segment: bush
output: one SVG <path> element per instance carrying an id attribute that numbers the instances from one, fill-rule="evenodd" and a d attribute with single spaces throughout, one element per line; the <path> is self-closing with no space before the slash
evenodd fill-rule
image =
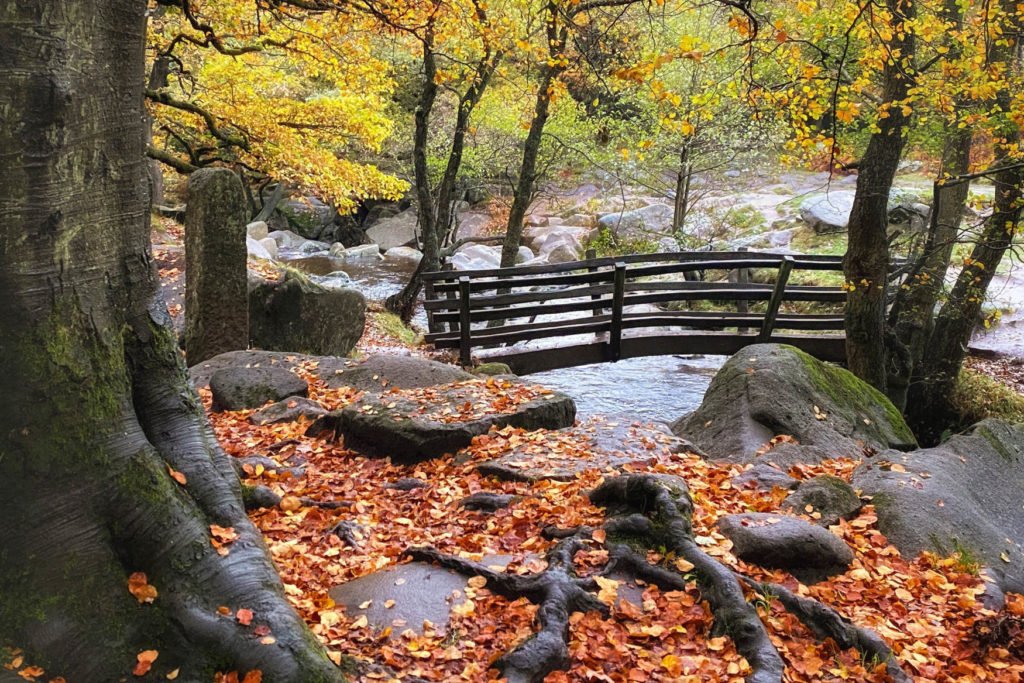
<path id="1" fill-rule="evenodd" d="M 986 418 L 996 418 L 1014 422 L 1024 422 L 1024 396 L 985 374 L 965 367 L 960 374 L 951 401 L 963 426 L 972 425 Z"/>

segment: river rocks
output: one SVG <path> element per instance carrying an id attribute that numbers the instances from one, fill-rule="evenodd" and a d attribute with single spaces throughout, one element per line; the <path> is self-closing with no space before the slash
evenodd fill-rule
<path id="1" fill-rule="evenodd" d="M 280 249 L 287 249 L 291 250 L 298 249 L 307 239 L 289 230 L 276 230 L 268 233 L 267 237 L 274 240 Z"/>
<path id="2" fill-rule="evenodd" d="M 320 355 L 344 356 L 350 352 L 361 337 L 364 331 L 366 303 L 362 293 L 349 289 L 328 289 L 290 271 L 281 282 L 268 282 L 252 288 L 249 294 L 249 320 L 252 345 L 267 350 L 290 351 Z"/>
<path id="3" fill-rule="evenodd" d="M 279 205 L 277 211 L 287 219 L 289 227 L 306 239 L 314 240 L 319 239 L 322 233 L 333 225 L 338 216 L 337 210 L 315 197 L 310 196 L 289 200 Z"/>
<path id="4" fill-rule="evenodd" d="M 406 245 L 415 242 L 418 219 L 415 209 L 410 208 L 394 216 L 380 220 L 366 230 L 368 237 L 379 246 L 380 250 L 385 251 L 395 247 Z"/>
<path id="5" fill-rule="evenodd" d="M 460 248 L 451 258 L 450 262 L 453 268 L 460 271 L 492 269 L 499 267 L 501 258 L 501 249 L 480 244 L 467 244 Z"/>
<path id="6" fill-rule="evenodd" d="M 897 409 L 879 392 L 843 369 L 825 363 L 791 346 L 776 344 L 760 344 L 747 347 L 730 358 L 714 377 L 699 408 L 673 425 L 673 432 L 692 441 L 710 456 L 733 462 L 755 462 L 760 449 L 776 435 L 788 435 L 798 442 L 777 447 L 765 455 L 765 459 L 785 467 L 795 462 L 817 462 L 823 459 L 846 456 L 860 459 L 867 450 L 879 451 L 891 448 L 906 450 L 917 446 L 914 437 Z"/>
<path id="7" fill-rule="evenodd" d="M 314 240 L 307 240 L 299 244 L 296 250 L 301 254 L 306 255 L 321 254 L 330 250 L 331 245 L 327 243 Z"/>
<path id="8" fill-rule="evenodd" d="M 303 417 L 305 418 L 314 419 L 326 414 L 328 412 L 320 404 L 308 398 L 292 397 L 265 407 L 249 416 L 249 422 L 259 426 L 287 422 L 293 422 Z"/>
<path id="9" fill-rule="evenodd" d="M 799 211 L 801 218 L 819 234 L 845 231 L 848 225 L 850 212 L 852 208 L 855 192 L 844 190 L 812 195 L 801 203 Z"/>
<path id="10" fill-rule="evenodd" d="M 799 211 L 801 218 L 819 234 L 835 232 L 842 232 L 847 229 L 855 195 L 853 190 L 841 190 L 811 195 L 801 203 Z M 930 210 L 928 206 L 920 203 L 914 193 L 898 188 L 891 188 L 886 210 L 889 214 L 889 222 L 898 224 L 905 223 L 918 230 L 924 229 L 927 215 Z"/>
<path id="11" fill-rule="evenodd" d="M 266 238 L 266 241 L 274 245 L 275 253 L 271 253 L 264 241 L 254 239 L 250 237 L 246 239 L 246 250 L 247 256 L 258 259 L 270 261 L 276 259 L 276 253 L 277 245 L 272 239 Z"/>
<path id="12" fill-rule="evenodd" d="M 940 446 L 907 453 L 885 452 L 864 463 L 855 471 L 852 482 L 875 506 L 880 530 L 906 556 L 925 550 L 947 555 L 959 552 L 978 559 L 989 568 L 989 572 L 1003 591 L 1024 592 L 1024 510 L 1021 493 L 1024 489 L 1024 426 L 986 419 L 964 434 L 955 436 Z"/>
<path id="13" fill-rule="evenodd" d="M 349 581 L 332 589 L 329 594 L 336 603 L 345 607 L 347 615 L 353 618 L 365 616 L 370 627 L 376 630 L 391 628 L 392 637 L 397 637 L 407 629 L 422 634 L 426 623 L 442 633 L 449 623 L 452 607 L 465 602 L 469 591 L 468 578 L 454 571 L 419 562 L 413 562 L 396 566 Z M 500 570 L 508 566 L 511 556 L 485 556 L 482 563 Z"/>
<path id="14" fill-rule="evenodd" d="M 268 226 L 266 222 L 262 221 L 257 221 L 248 224 L 246 227 L 246 233 L 248 237 L 258 241 L 268 237 Z"/>
<path id="15" fill-rule="evenodd" d="M 819 525 L 827 527 L 838 523 L 840 519 L 850 519 L 862 508 L 862 501 L 850 484 L 837 477 L 829 475 L 822 475 L 803 481 L 798 488 L 783 501 L 782 507 L 797 514 L 806 514 L 813 517 Z"/>
<path id="16" fill-rule="evenodd" d="M 406 262 L 417 266 L 423 257 L 423 253 L 417 249 L 410 247 L 401 246 L 389 249 L 384 255 L 385 261 L 400 262 Z"/>
<path id="17" fill-rule="evenodd" d="M 213 400 L 213 410 L 239 410 L 257 408 L 270 401 L 279 401 L 291 396 L 305 396 L 308 392 L 308 383 L 293 373 L 281 368 L 271 367 L 230 367 L 216 370 L 210 378 L 209 384 Z"/>
<path id="18" fill-rule="evenodd" d="M 345 408 L 321 418 L 307 432 L 311 435 L 330 433 L 344 437 L 346 446 L 373 456 L 391 457 L 394 462 L 415 463 L 453 453 L 469 445 L 474 437 L 486 433 L 493 427 L 511 426 L 530 430 L 563 428 L 571 425 L 575 417 L 575 404 L 569 396 L 510 379 L 475 379 L 467 381 L 415 390 L 393 390 L 378 396 L 367 395 Z"/>
<path id="19" fill-rule="evenodd" d="M 558 431 L 533 434 L 529 439 L 510 448 L 494 459 L 482 462 L 476 467 L 480 473 L 507 481 L 537 481 L 541 480 L 570 481 L 582 472 L 590 470 L 617 470 L 629 465 L 651 464 L 674 453 L 690 451 L 690 445 L 674 436 L 664 425 L 636 423 L 630 420 L 600 416 L 589 419 L 581 425 Z"/>
<path id="20" fill-rule="evenodd" d="M 618 236 L 629 236 L 636 237 L 653 232 L 666 232 L 670 230 L 674 213 L 674 208 L 665 204 L 656 203 L 637 209 L 607 214 L 600 217 L 598 222 L 601 227 L 608 229 Z"/>
<path id="21" fill-rule="evenodd" d="M 351 247 L 345 247 L 342 243 L 338 242 L 330 246 L 329 253 L 331 257 L 347 260 L 377 259 L 381 259 L 380 246 L 376 244 L 368 244 Z"/>
<path id="22" fill-rule="evenodd" d="M 719 530 L 733 543 L 732 551 L 740 560 L 768 568 L 787 570 L 803 582 L 812 583 L 843 572 L 853 560 L 853 552 L 842 540 L 827 530 L 797 518 L 779 514 L 761 513 L 748 513 L 726 516 L 718 521 Z"/>

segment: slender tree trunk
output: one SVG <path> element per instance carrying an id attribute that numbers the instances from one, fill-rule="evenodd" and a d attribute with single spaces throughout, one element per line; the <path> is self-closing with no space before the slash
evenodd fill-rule
<path id="1" fill-rule="evenodd" d="M 887 232 L 888 224 L 887 206 L 889 195 L 905 142 L 905 129 L 910 119 L 902 110 L 912 84 L 911 77 L 906 71 L 914 53 L 913 33 L 903 27 L 904 22 L 913 18 L 913 7 L 909 0 L 887 0 L 894 36 L 888 50 L 901 55 L 887 63 L 884 72 L 885 93 L 882 99 L 888 115 L 878 121 L 879 131 L 872 135 L 860 166 L 855 197 L 850 215 L 848 248 L 844 260 L 844 275 L 849 289 L 845 317 L 847 363 L 853 373 L 882 391 L 886 391 L 887 361 L 885 338 L 885 314 L 889 253 Z"/>
<path id="2" fill-rule="evenodd" d="M 994 207 L 946 302 L 938 314 L 914 382 L 909 389 L 908 420 L 923 444 L 936 443 L 945 429 L 955 425 L 955 416 L 950 400 L 968 349 L 970 339 L 978 323 L 989 285 L 1001 260 L 1011 247 L 1018 228 L 1024 199 L 1024 172 L 1018 165 L 1017 149 L 1024 138 L 1021 129 L 1007 116 L 1012 109 L 1013 92 L 1004 87 L 996 95 L 992 104 L 992 115 L 1001 117 L 1002 125 L 995 137 Z M 1003 39 L 992 43 L 987 56 L 989 63 L 1003 65 L 1011 72 L 1019 68 L 1019 46 L 1021 25 L 1015 0 L 1000 0 Z"/>
<path id="3" fill-rule="evenodd" d="M 690 145 L 686 142 L 680 152 L 680 164 L 676 184 L 672 226 L 672 231 L 677 240 L 681 240 L 684 233 L 685 222 L 689 212 L 689 198 L 692 174 L 692 166 L 690 162 Z"/>
<path id="4" fill-rule="evenodd" d="M 135 0 L 21 0 L 0 6 L 0 155 L 0 289 L 0 378 L 0 563 L 0 646 L 20 647 L 51 676 L 86 682 L 129 680 L 139 651 L 158 650 L 154 678 L 180 668 L 179 681 L 209 680 L 214 671 L 263 671 L 263 680 L 302 683 L 342 679 L 283 596 L 280 581 L 257 532 L 243 511 L 238 478 L 214 438 L 187 377 L 158 289 L 150 251 L 143 100 L 146 3 Z M 153 604 L 141 604 L 128 592 L 128 576 L 142 571 L 159 593 Z M 211 546 L 211 524 L 233 528 L 238 536 L 224 557 Z M 251 609 L 256 616 L 249 627 L 217 614 L 218 606 Z M 265 624 L 277 642 L 264 646 L 252 630 Z M 185 475 L 188 483 L 179 486 L 168 474 L 170 468 Z"/>
<path id="5" fill-rule="evenodd" d="M 970 185 L 968 182 L 958 182 L 945 188 L 936 182 L 927 241 L 920 262 L 897 295 L 889 320 L 895 331 L 896 342 L 906 349 L 909 361 L 904 371 L 897 374 L 890 373 L 888 380 L 889 396 L 901 411 L 905 408 L 911 378 L 918 373 L 933 329 L 935 310 L 944 282 L 963 216 Z M 968 129 L 957 129 L 949 135 L 943 157 L 942 172 L 943 177 L 954 177 L 966 174 L 969 168 L 973 132 Z"/>
<path id="6" fill-rule="evenodd" d="M 548 15 L 547 33 L 549 54 L 549 62 L 542 69 L 539 81 L 534 113 L 528 134 L 524 142 L 522 159 L 516 184 L 513 190 L 513 202 L 508 219 L 500 263 L 501 267 L 511 267 L 515 265 L 522 239 L 523 225 L 526 214 L 533 199 L 537 181 L 537 165 L 544 129 L 549 118 L 553 84 L 565 69 L 564 65 L 567 27 L 558 27 L 560 6 L 550 2 L 547 7 Z"/>

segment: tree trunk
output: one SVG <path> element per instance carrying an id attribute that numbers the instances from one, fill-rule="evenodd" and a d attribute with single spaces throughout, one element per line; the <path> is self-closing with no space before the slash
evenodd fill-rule
<path id="1" fill-rule="evenodd" d="M 0 341 L 0 520 L 0 646 L 20 647 L 51 676 L 79 682 L 127 680 L 141 650 L 157 650 L 156 678 L 180 668 L 179 681 L 209 680 L 213 672 L 262 670 L 264 680 L 301 683 L 343 679 L 282 595 L 281 584 L 258 533 L 243 511 L 238 478 L 216 442 L 192 390 L 163 305 L 157 299 L 157 282 L 150 252 L 143 98 L 146 3 L 135 0 L 21 0 L 0 7 L 0 42 L 6 46 L 0 70 L 0 201 L 4 214 L 0 226 Z M 142 571 L 159 592 L 153 604 L 141 604 L 128 592 L 128 576 Z M 211 524 L 234 528 L 238 536 L 224 557 L 211 546 Z M 217 614 L 220 605 L 255 612 L 250 627 Z M 252 630 L 265 624 L 277 642 L 264 646 Z M 167 469 L 185 474 L 187 485 L 178 485 Z"/>
<path id="2" fill-rule="evenodd" d="M 548 5 L 548 20 L 547 27 L 549 62 L 543 67 L 539 82 L 534 114 L 524 143 L 522 159 L 516 184 L 513 190 L 513 202 L 508 219 L 500 263 L 500 267 L 511 267 L 515 265 L 522 239 L 523 225 L 526 214 L 533 199 L 536 187 L 538 158 L 544 129 L 549 117 L 553 83 L 565 69 L 562 62 L 567 36 L 567 27 L 558 28 L 559 6 L 552 3 Z"/>
<path id="3" fill-rule="evenodd" d="M 919 371 L 933 327 L 935 308 L 940 296 L 963 215 L 970 186 L 970 182 L 959 182 L 943 187 L 936 182 L 928 238 L 919 263 L 897 295 L 889 320 L 895 331 L 896 341 L 906 349 L 908 357 L 907 367 L 901 373 L 890 373 L 888 380 L 888 393 L 894 404 L 902 411 L 906 406 L 910 380 Z M 973 131 L 965 128 L 953 131 L 948 138 L 943 157 L 942 177 L 955 177 L 965 174 L 969 170 Z"/>
<path id="4" fill-rule="evenodd" d="M 904 69 L 911 63 L 914 52 L 913 34 L 901 25 L 913 18 L 913 8 L 909 0 L 887 0 L 894 37 L 889 49 L 901 56 L 885 66 L 883 103 L 888 115 L 878 121 L 879 131 L 872 135 L 860 165 L 855 198 L 850 216 L 848 248 L 844 260 L 844 274 L 848 289 L 845 319 L 847 363 L 852 372 L 881 391 L 886 392 L 887 364 L 885 337 L 885 314 L 889 253 L 887 232 L 888 224 L 887 206 L 889 194 L 905 143 L 905 129 L 910 119 L 902 110 L 912 84 Z"/>
<path id="5" fill-rule="evenodd" d="M 680 164 L 676 183 L 672 227 L 673 236 L 681 242 L 684 234 L 685 224 L 689 211 L 689 198 L 693 168 L 690 159 L 690 144 L 683 144 L 680 154 Z"/>

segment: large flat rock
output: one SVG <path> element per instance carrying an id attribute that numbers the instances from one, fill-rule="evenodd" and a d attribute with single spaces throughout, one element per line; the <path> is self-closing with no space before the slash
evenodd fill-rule
<path id="1" fill-rule="evenodd" d="M 798 518 L 780 514 L 760 513 L 747 513 L 727 516 L 719 520 L 718 525 L 722 533 L 733 542 L 733 553 L 742 560 L 765 567 L 788 570 L 803 582 L 816 582 L 844 571 L 853 560 L 853 553 L 842 540 L 827 530 Z"/>
<path id="2" fill-rule="evenodd" d="M 675 436 L 664 425 L 640 423 L 627 419 L 595 417 L 580 425 L 557 431 L 539 432 L 517 440 L 498 457 L 483 462 L 477 467 L 481 473 L 509 481 L 537 481 L 541 480 L 570 481 L 585 470 L 621 469 L 627 465 L 650 464 L 671 454 L 690 450 L 690 444 Z"/>
<path id="3" fill-rule="evenodd" d="M 879 528 L 902 553 L 912 555 L 925 550 L 945 555 L 959 553 L 976 558 L 988 567 L 989 573 L 1004 591 L 1024 592 L 1024 426 L 986 419 L 964 434 L 953 437 L 940 446 L 908 453 L 886 452 L 866 462 L 855 471 L 852 484 L 866 496 L 871 496 L 878 516 Z"/>
<path id="4" fill-rule="evenodd" d="M 573 424 L 576 410 L 573 400 L 564 394 L 509 378 L 474 379 L 422 389 L 392 390 L 379 395 L 366 395 L 352 404 L 320 419 L 308 431 L 311 436 L 330 432 L 345 439 L 346 445 L 372 456 L 391 457 L 395 462 L 408 463 L 419 462 L 453 453 L 469 445 L 474 437 L 486 433 L 493 427 L 511 426 L 528 430 L 565 428 Z"/>
<path id="5" fill-rule="evenodd" d="M 370 627 L 378 631 L 390 627 L 395 637 L 408 628 L 421 635 L 424 630 L 424 622 L 429 622 L 438 632 L 444 632 L 449 624 L 452 607 L 465 602 L 468 578 L 454 571 L 419 562 L 415 562 L 385 569 L 339 585 L 332 589 L 329 594 L 336 603 L 345 607 L 346 613 L 353 618 L 365 615 Z M 504 569 L 511 561 L 511 556 L 497 555 L 483 558 L 482 565 Z"/>

